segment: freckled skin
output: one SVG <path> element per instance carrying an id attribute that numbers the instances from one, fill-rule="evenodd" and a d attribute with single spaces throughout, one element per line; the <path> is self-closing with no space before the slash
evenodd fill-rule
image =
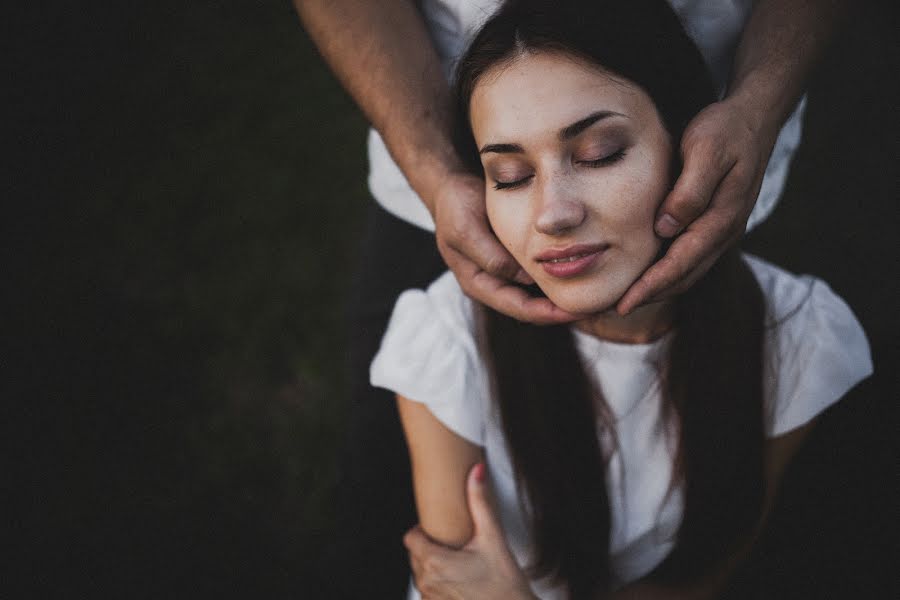
<path id="1" fill-rule="evenodd" d="M 481 156 L 485 170 L 487 215 L 497 236 L 525 270 L 557 306 L 574 313 L 593 314 L 609 310 L 654 259 L 662 243 L 652 230 L 655 212 L 670 187 L 671 140 L 650 97 L 637 86 L 588 63 L 561 53 L 525 53 L 490 70 L 479 82 L 471 98 L 470 111 L 473 132 L 479 149 L 488 144 L 519 144 L 523 153 L 486 153 Z M 609 247 L 588 271 L 567 280 L 550 276 L 534 258 L 542 251 L 583 244 L 609 243 Z M 597 111 L 613 111 L 622 115 L 605 118 L 587 128 L 574 138 L 561 142 L 557 132 Z M 608 157 L 620 150 L 625 154 L 618 160 L 591 167 L 585 163 Z M 523 181 L 517 187 L 495 190 L 495 183 Z"/>

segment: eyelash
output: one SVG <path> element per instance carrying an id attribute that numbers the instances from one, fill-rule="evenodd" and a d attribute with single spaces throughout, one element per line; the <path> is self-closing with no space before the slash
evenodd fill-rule
<path id="1" fill-rule="evenodd" d="M 622 159 L 626 154 L 624 148 L 602 158 L 590 161 L 577 161 L 581 164 L 591 168 L 598 168 L 610 165 Z M 534 177 L 530 174 L 529 176 L 514 182 L 495 182 L 494 189 L 499 190 L 510 189 L 518 187 L 522 185 Z"/>

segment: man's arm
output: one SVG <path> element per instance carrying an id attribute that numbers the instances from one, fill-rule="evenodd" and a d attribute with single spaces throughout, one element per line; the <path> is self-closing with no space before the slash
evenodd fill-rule
<path id="1" fill-rule="evenodd" d="M 682 232 L 662 259 L 648 269 L 619 302 L 618 309 L 622 315 L 645 303 L 666 298 L 685 290 L 704 274 L 720 255 L 741 237 L 759 192 L 766 166 L 779 131 L 802 95 L 809 75 L 825 48 L 844 5 L 844 0 L 759 0 L 754 7 L 738 46 L 730 84 L 725 98 L 702 111 L 688 126 L 680 143 L 684 168 L 674 187 L 657 212 L 656 231 L 661 237 L 672 237 Z"/>
<path id="2" fill-rule="evenodd" d="M 384 140 L 393 157 L 414 189 L 432 212 L 435 188 L 449 172 L 461 169 L 452 145 L 450 94 L 438 56 L 413 0 L 294 0 L 297 11 L 308 33 L 337 77 Z"/>
<path id="3" fill-rule="evenodd" d="M 768 122 L 777 132 L 795 107 L 805 88 L 808 77 L 822 55 L 830 39 L 839 16 L 843 14 L 844 0 L 759 0 L 754 8 L 738 47 L 727 98 L 740 102 L 750 110 L 757 113 L 756 120 L 762 123 Z"/>
<path id="4" fill-rule="evenodd" d="M 453 146 L 451 93 L 443 74 L 439 58 L 419 13 L 412 0 L 293 0 L 300 18 L 324 58 L 383 139 L 393 158 L 434 219 L 438 249 L 468 295 L 502 312 L 520 320 L 545 323 L 570 321 L 575 317 L 559 309 L 545 298 L 531 298 L 525 291 L 509 283 L 514 278 L 523 283 L 530 283 L 529 278 L 491 232 L 486 216 L 483 179 L 465 172 Z"/>

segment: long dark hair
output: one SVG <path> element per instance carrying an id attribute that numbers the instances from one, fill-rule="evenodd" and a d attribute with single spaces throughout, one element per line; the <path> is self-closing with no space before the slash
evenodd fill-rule
<path id="1" fill-rule="evenodd" d="M 684 482 L 685 510 L 675 549 L 654 574 L 658 580 L 669 582 L 696 577 L 724 556 L 731 545 L 753 527 L 760 513 L 763 491 L 762 357 L 764 306 L 758 283 L 735 249 L 730 250 L 675 305 L 674 338 L 660 367 L 665 410 L 674 411 L 680 428 L 673 484 Z M 535 326 L 517 321 L 484 307 L 482 341 L 491 372 L 494 392 L 520 492 L 530 518 L 537 552 L 532 575 L 551 576 L 568 587 L 570 598 L 590 598 L 610 584 L 608 547 L 610 524 L 609 504 L 605 482 L 605 460 L 598 443 L 597 418 L 614 437 L 614 427 L 604 403 L 588 377 L 568 326 Z M 665 0 L 573 1 L 509 1 L 482 27 L 458 65 L 456 85 L 460 154 L 475 173 L 483 173 L 468 121 L 469 100 L 481 76 L 492 67 L 525 51 L 556 51 L 580 57 L 640 86 L 653 100 L 676 146 L 688 122 L 715 98 L 714 87 L 700 53 Z"/>

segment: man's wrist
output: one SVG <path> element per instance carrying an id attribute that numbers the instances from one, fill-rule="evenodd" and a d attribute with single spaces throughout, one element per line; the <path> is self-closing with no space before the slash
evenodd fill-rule
<path id="1" fill-rule="evenodd" d="M 441 189 L 446 186 L 447 182 L 458 172 L 457 160 L 453 157 L 415 169 L 415 167 L 409 171 L 416 173 L 415 181 L 410 181 L 411 185 L 434 218 L 435 215 L 437 198 Z"/>
<path id="2" fill-rule="evenodd" d="M 755 93 L 746 86 L 743 86 L 726 95 L 722 102 L 730 105 L 742 115 L 746 123 L 757 138 L 764 139 L 773 144 L 786 120 L 793 110 L 795 106 L 789 105 L 782 109 L 776 102 L 761 98 L 760 94 Z"/>
<path id="3" fill-rule="evenodd" d="M 463 169 L 461 161 L 454 155 L 446 157 L 439 161 L 432 159 L 431 164 L 419 163 L 418 167 L 411 167 L 409 173 L 415 173 L 415 177 L 409 180 L 410 184 L 434 218 L 437 210 L 437 200 L 442 190 L 452 183 L 455 178 L 469 174 Z"/>

